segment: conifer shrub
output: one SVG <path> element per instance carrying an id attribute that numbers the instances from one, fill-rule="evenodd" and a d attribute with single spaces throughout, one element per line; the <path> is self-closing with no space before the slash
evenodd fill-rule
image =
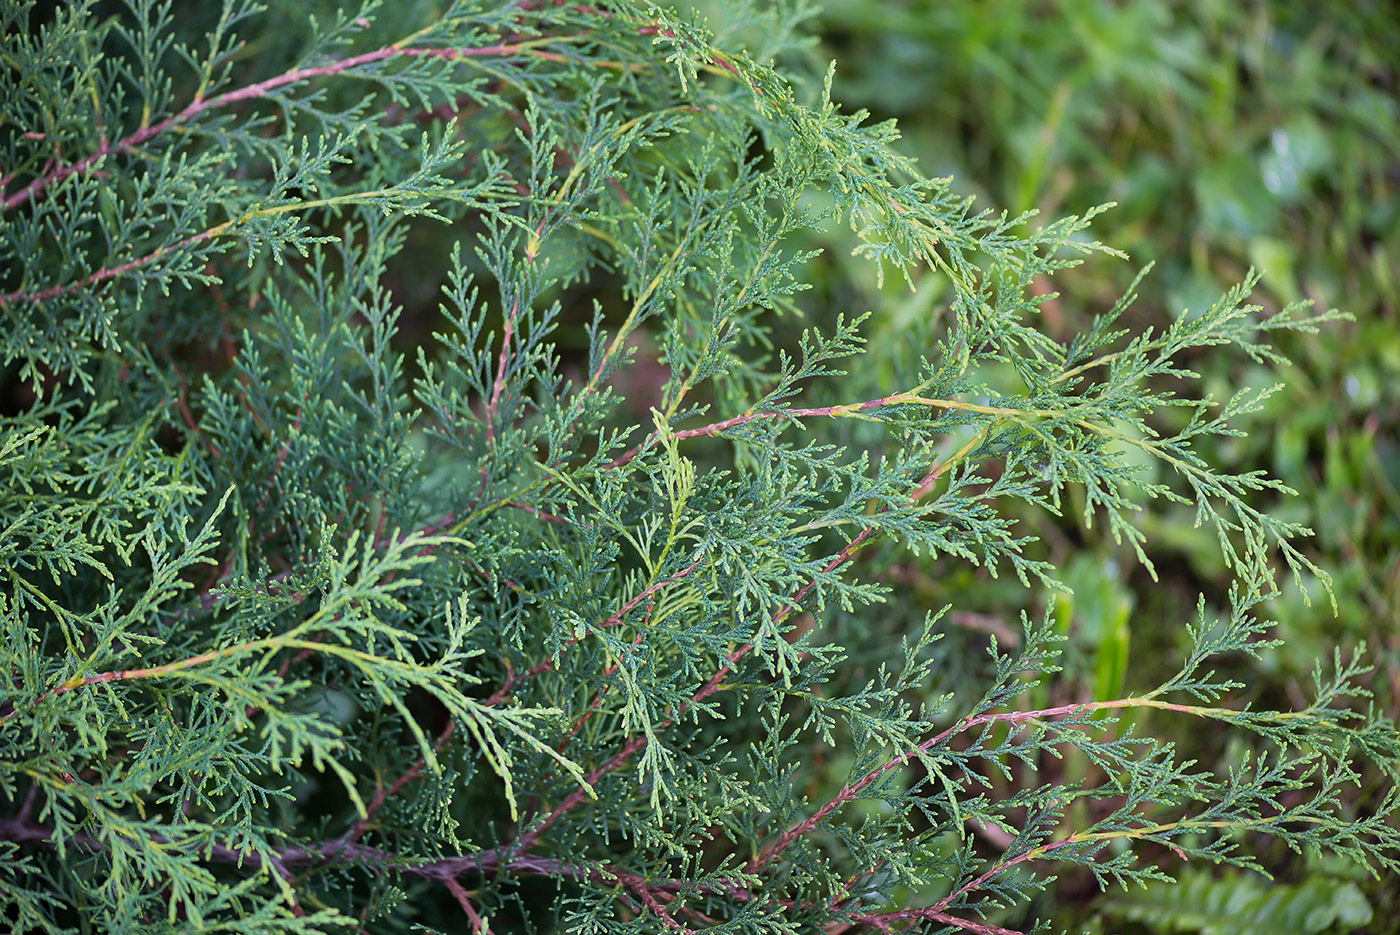
<path id="1" fill-rule="evenodd" d="M 1297 710 L 1256 709 L 1212 661 L 1256 654 L 1273 636 L 1260 604 L 1291 576 L 1323 575 L 1292 542 L 1309 531 L 1252 505 L 1278 479 L 1219 471 L 1194 450 L 1272 392 L 1244 388 L 1226 401 L 1200 397 L 1191 355 L 1215 345 L 1273 364 L 1272 332 L 1311 332 L 1336 315 L 1247 305 L 1252 279 L 1161 332 L 1124 327 L 1131 292 L 1065 345 L 1037 330 L 1038 280 L 1112 249 L 1089 240 L 1091 212 L 1044 223 L 983 211 L 897 154 L 895 128 L 840 109 L 779 71 L 802 11 L 780 6 L 736 14 L 724 34 L 646 3 L 203 4 L 0 1 L 5 36 L 0 161 L 0 357 L 6 370 L 0 497 L 0 919 L 17 932 L 648 932 L 1041 931 L 1033 902 L 1056 875 L 1083 870 L 1107 888 L 1169 878 L 1182 864 L 1255 866 L 1265 837 L 1395 872 L 1397 729 L 1366 708 L 1361 655 L 1338 650 Z M 1050 703 L 1060 636 L 1048 610 L 988 641 L 982 663 L 940 648 L 962 608 L 915 608 L 893 567 L 914 561 L 929 574 L 1008 574 L 1049 596 L 1064 585 L 1016 511 L 1078 509 L 1152 560 L 1133 513 L 1154 498 L 1189 503 L 1215 532 L 1232 581 L 1181 625 L 1194 640 L 1175 677 L 1109 697 Z M 807 233 L 849 223 L 878 274 L 937 269 L 947 288 L 895 386 L 871 386 L 859 310 L 832 321 L 803 320 Z M 1144 708 L 1264 749 L 1217 773 L 1129 723 Z M 430 313 L 401 307 L 425 280 L 440 293 Z M 1353 791 L 1363 768 L 1387 783 L 1365 800 Z M 1051 767 L 1071 755 L 1090 765 L 1070 782 Z"/>

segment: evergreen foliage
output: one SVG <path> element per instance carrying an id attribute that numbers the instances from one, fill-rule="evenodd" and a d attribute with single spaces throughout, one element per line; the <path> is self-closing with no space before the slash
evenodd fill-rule
<path id="1" fill-rule="evenodd" d="M 1292 543 L 1309 530 L 1258 510 L 1254 495 L 1280 480 L 1218 470 L 1195 450 L 1274 392 L 1245 388 L 1225 402 L 1194 396 L 1193 351 L 1219 345 L 1273 364 L 1272 332 L 1311 332 L 1337 315 L 1292 306 L 1272 316 L 1247 303 L 1253 279 L 1163 331 L 1134 333 L 1121 323 L 1131 293 L 1065 346 L 1038 331 L 1035 281 L 1111 249 L 1088 239 L 1093 212 L 1044 224 L 981 210 L 895 152 L 896 129 L 841 110 L 776 70 L 805 11 L 780 4 L 736 15 L 725 34 L 648 4 L 331 4 L 318 15 L 230 0 L 217 10 L 150 0 L 60 6 L 0 0 L 5 39 L 0 160 L 0 360 L 29 394 L 5 416 L 0 452 L 0 916 L 20 932 L 650 931 L 1009 931 L 1056 872 L 1078 865 L 1109 887 L 1161 879 L 1182 859 L 1255 869 L 1259 834 L 1394 872 L 1400 734 L 1366 706 L 1360 657 L 1340 652 L 1318 669 L 1310 704 L 1290 712 L 1252 708 L 1211 665 L 1269 645 L 1261 604 L 1286 577 L 1325 576 Z M 900 556 L 977 567 L 1053 593 L 1059 575 L 1005 505 L 1081 509 L 1151 560 L 1132 513 L 1156 497 L 1186 503 L 1214 530 L 1235 582 L 1223 614 L 1202 601 L 1178 675 L 1119 697 L 1040 707 L 1026 702 L 1058 664 L 1052 611 L 991 652 L 987 681 L 970 688 L 942 669 L 938 650 L 950 613 L 935 610 L 901 646 L 868 646 L 861 628 L 903 599 L 881 572 Z M 804 233 L 848 223 L 881 274 L 932 266 L 949 284 L 939 329 L 901 385 L 861 394 L 862 314 L 801 328 Z M 453 224 L 436 336 L 406 342 L 390 275 L 438 221 Z M 1119 719 L 1144 707 L 1259 739 L 1267 753 L 1217 775 Z M 1093 782 L 1005 785 L 1014 769 L 1072 753 L 1094 764 Z M 850 764 L 842 785 L 824 789 L 809 766 L 839 751 Z M 1379 770 L 1389 785 L 1360 809 L 1352 792 L 1362 768 Z M 1143 479 L 1141 457 L 1162 463 L 1168 483 Z"/>

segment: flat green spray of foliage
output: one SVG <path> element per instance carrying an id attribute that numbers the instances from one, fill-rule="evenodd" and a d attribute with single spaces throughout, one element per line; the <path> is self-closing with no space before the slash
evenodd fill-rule
<path id="1" fill-rule="evenodd" d="M 1192 351 L 1221 344 L 1270 362 L 1272 331 L 1311 331 L 1331 317 L 1293 307 L 1271 317 L 1246 304 L 1251 281 L 1160 333 L 1132 333 L 1117 324 L 1131 294 L 1064 346 L 1038 332 L 1035 280 L 1109 249 L 1088 240 L 1089 215 L 1036 225 L 978 209 L 895 153 L 895 128 L 846 113 L 775 71 L 804 10 L 749 9 L 724 36 L 649 4 L 301 4 L 3 3 L 0 157 L 0 353 L 8 386 L 0 458 L 0 918 L 19 932 L 678 932 L 1007 931 L 1054 875 L 1080 866 L 1108 887 L 1161 878 L 1184 861 L 1250 866 L 1261 834 L 1390 872 L 1400 857 L 1393 784 L 1358 811 L 1350 790 L 1365 761 L 1393 782 L 1400 765 L 1396 728 L 1369 714 L 1350 653 L 1323 662 L 1309 703 L 1292 712 L 1254 709 L 1211 672 L 1214 657 L 1258 652 L 1270 623 L 1256 614 L 1278 578 L 1320 574 L 1290 542 L 1305 530 L 1250 506 L 1273 478 L 1217 472 L 1192 446 L 1259 406 L 1269 387 L 1218 400 L 1193 398 Z M 906 599 L 881 569 L 912 554 L 1054 590 L 1057 574 L 1003 506 L 1014 499 L 1055 512 L 1071 493 L 1148 561 L 1151 549 L 1131 517 L 1151 497 L 1185 501 L 1214 529 L 1235 581 L 1228 609 L 1185 620 L 1196 646 L 1173 679 L 1117 698 L 1038 709 L 1024 702 L 1057 669 L 1054 621 L 1025 619 L 1015 647 L 992 644 L 985 685 L 949 685 L 935 651 L 951 615 L 937 611 L 901 646 L 861 646 L 858 627 Z M 950 283 L 939 335 L 901 385 L 853 398 L 863 315 L 784 339 L 802 313 L 804 231 L 851 224 L 870 262 L 896 276 L 928 263 Z M 1268 753 L 1216 775 L 1115 719 L 1143 706 L 1260 740 Z M 406 338 L 392 283 L 424 266 L 445 270 L 435 337 Z M 1032 781 L 1005 792 L 1013 768 L 1070 752 L 1093 764 L 1089 782 Z M 851 764 L 842 786 L 823 788 L 812 767 L 837 753 Z M 448 221 L 456 247 L 425 258 L 422 231 Z M 1166 466 L 1161 485 L 1137 475 L 1142 453 Z M 1149 418 L 1172 406 L 1189 415 L 1170 433 Z"/>

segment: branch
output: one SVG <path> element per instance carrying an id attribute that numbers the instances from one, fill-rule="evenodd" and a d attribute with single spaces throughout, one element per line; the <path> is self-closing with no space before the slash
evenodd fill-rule
<path id="1" fill-rule="evenodd" d="M 18 302 L 36 304 L 66 294 L 78 291 L 145 266 L 161 258 L 235 230 L 254 219 L 304 210 L 382 200 L 394 193 L 393 189 L 378 189 L 341 194 L 326 198 L 251 208 L 238 218 L 229 220 L 167 246 L 160 247 L 153 252 L 118 265 L 101 269 L 75 282 L 61 283 L 33 293 L 18 289 L 0 296 L 0 307 Z M 455 192 L 444 190 L 431 192 L 437 196 L 450 196 Z M 485 198 L 492 197 L 492 192 L 477 190 L 476 195 Z"/>
<path id="2" fill-rule="evenodd" d="M 443 882 L 460 902 L 469 895 L 455 879 L 464 874 L 490 875 L 506 871 L 514 875 L 562 877 L 584 880 L 610 887 L 620 883 L 635 894 L 671 929 L 687 931 L 670 917 L 660 899 L 672 900 L 672 894 L 682 886 L 682 881 L 650 882 L 645 878 L 608 864 L 593 865 L 550 858 L 518 856 L 503 860 L 498 851 L 420 860 L 386 850 L 336 838 L 318 845 L 299 845 L 266 854 L 252 849 L 242 850 L 216 843 L 190 842 L 191 851 L 199 860 L 285 874 L 288 867 L 339 863 L 361 865 L 375 875 L 392 874 Z M 0 820 L 0 840 L 51 847 L 57 846 L 54 829 L 17 818 Z M 66 837 L 63 843 L 94 854 L 106 850 L 100 838 L 81 832 Z M 150 843 L 168 848 L 183 843 L 161 833 L 148 834 Z M 737 893 L 731 886 L 721 890 L 711 890 L 716 895 Z"/>
<path id="3" fill-rule="evenodd" d="M 115 266 L 103 268 L 78 281 L 65 284 L 61 283 L 34 293 L 28 293 L 21 288 L 0 296 L 0 307 L 19 302 L 37 304 L 62 295 L 81 290 L 140 268 L 163 257 L 224 233 L 235 222 L 229 221 L 179 241 L 173 245 L 159 248 L 152 253 Z"/>
<path id="4" fill-rule="evenodd" d="M 455 878 L 448 877 L 443 882 L 449 890 L 467 915 L 474 935 L 489 935 L 489 926 L 480 916 L 470 901 L 470 896 Z"/>
<path id="5" fill-rule="evenodd" d="M 899 393 L 861 402 L 823 407 L 752 411 L 701 427 L 676 431 L 673 436 L 678 440 L 717 434 L 732 427 L 754 421 L 764 421 L 782 418 L 827 417 L 852 417 L 870 410 L 897 405 L 913 405 L 1004 416 L 1021 416 L 1030 415 L 1044 417 L 1059 414 L 1048 410 L 1026 410 L 982 405 L 955 400 L 929 398 L 910 393 Z M 657 432 L 652 432 L 644 441 L 605 466 L 609 468 L 625 465 L 635 458 L 641 449 L 658 437 Z"/>
<path id="6" fill-rule="evenodd" d="M 790 827 L 771 843 L 763 848 L 747 869 L 753 872 L 760 870 L 778 856 L 794 841 L 813 829 L 841 806 L 851 801 L 883 774 L 906 764 L 920 753 L 926 753 L 942 745 L 949 737 L 974 727 L 987 724 L 1012 723 L 1082 715 L 1103 710 L 1149 707 L 1216 718 L 1232 717 L 1239 713 L 1229 709 L 1176 704 L 1145 697 L 1133 697 L 1099 702 L 1078 703 L 1036 710 L 989 713 L 966 717 L 910 750 L 892 757 L 857 780 L 848 783 L 810 817 Z"/>
<path id="7" fill-rule="evenodd" d="M 510 852 L 517 855 L 527 851 L 543 833 L 564 814 L 581 804 L 598 781 L 624 764 L 648 743 L 646 733 L 630 739 L 614 756 L 588 776 L 586 785 L 574 789 L 540 822 L 520 837 Z M 747 642 L 726 655 L 714 675 L 671 715 L 657 725 L 655 731 L 665 730 L 675 723 L 692 707 L 715 693 L 735 664 L 753 649 L 753 642 Z M 823 573 L 829 573 L 848 561 L 865 541 L 877 532 L 876 526 L 868 526 L 849 542 L 823 569 Z M 785 605 L 773 615 L 774 622 L 780 622 L 789 616 L 816 584 L 815 577 L 793 595 Z M 921 483 L 921 487 L 932 477 L 941 476 L 973 448 L 970 442 L 954 455 L 935 466 Z"/>
<path id="8" fill-rule="evenodd" d="M 992 924 L 973 921 L 949 914 L 933 907 L 926 907 L 893 911 L 881 913 L 863 913 L 851 917 L 854 922 L 872 926 L 883 932 L 892 932 L 891 923 L 918 921 L 936 922 L 979 935 L 1023 935 L 1019 932 Z"/>
<path id="9" fill-rule="evenodd" d="M 376 814 L 387 800 L 419 776 L 426 763 L 425 755 L 420 755 L 414 763 L 391 783 L 387 789 L 378 784 L 371 800 L 367 805 L 364 817 L 358 819 L 352 827 L 340 840 L 346 842 L 354 842 L 364 835 L 371 825 Z M 435 755 L 440 752 L 454 732 L 456 725 L 454 720 L 450 718 L 431 749 Z"/>
<path id="10" fill-rule="evenodd" d="M 130 152 L 167 130 L 190 120 L 202 112 L 228 106 L 243 101 L 260 99 L 281 88 L 316 78 L 340 74 L 359 67 L 398 57 L 433 57 L 448 59 L 509 56 L 524 53 L 550 58 L 550 54 L 533 51 L 536 46 L 577 41 L 587 37 L 587 33 L 553 37 L 473 48 L 406 48 L 397 43 L 384 46 L 376 50 L 315 67 L 296 68 L 258 83 L 208 98 L 196 97 L 183 109 L 161 121 L 143 127 L 113 144 L 105 143 L 92 155 L 72 163 L 52 168 L 0 203 L 0 214 L 25 203 L 49 187 L 96 164 L 107 156 Z"/>
<path id="11" fill-rule="evenodd" d="M 702 564 L 706 556 L 702 556 L 672 576 L 657 580 L 633 597 L 607 618 L 598 624 L 598 629 L 620 624 L 624 616 L 654 594 L 689 575 Z M 554 667 L 554 657 L 552 656 L 541 661 L 519 676 L 512 675 L 483 703 L 489 707 L 498 705 L 508 697 L 519 682 L 532 679 Z M 581 637 L 571 636 L 561 645 L 561 650 L 569 648 L 581 641 Z"/>

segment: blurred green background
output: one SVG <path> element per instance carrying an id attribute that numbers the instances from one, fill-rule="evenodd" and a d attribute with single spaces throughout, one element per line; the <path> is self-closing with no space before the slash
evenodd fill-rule
<path id="1" fill-rule="evenodd" d="M 1266 369 L 1236 355 L 1203 353 L 1189 362 L 1218 400 L 1239 386 L 1287 385 L 1243 425 L 1245 437 L 1217 440 L 1205 457 L 1236 471 L 1260 469 L 1286 480 L 1300 495 L 1260 501 L 1316 530 L 1305 551 L 1334 579 L 1336 615 L 1318 582 L 1305 582 L 1310 604 L 1288 586 L 1268 607 L 1284 642 L 1257 662 L 1239 659 L 1237 703 L 1304 705 L 1315 664 L 1364 645 L 1376 668 L 1369 681 L 1377 704 L 1392 719 L 1400 702 L 1400 179 L 1400 9 L 1390 4 L 1120 0 L 1005 2 L 1001 0 L 823 0 L 806 30 L 817 38 L 805 58 L 780 64 L 815 75 L 836 60 L 835 100 L 899 122 L 904 148 L 929 175 L 950 175 L 985 208 L 1040 211 L 1042 220 L 1116 201 L 1093 226 L 1096 238 L 1131 255 L 1130 263 L 1101 258 L 1055 279 L 1042 326 L 1062 340 L 1113 303 L 1143 264 L 1155 263 L 1124 323 L 1137 330 L 1200 311 L 1255 266 L 1264 274 L 1253 301 L 1269 310 L 1302 298 L 1355 316 L 1314 336 L 1286 336 L 1280 347 L 1294 366 Z M 1142 517 L 1160 583 L 1100 527 L 1084 528 L 1072 507 L 1063 518 L 1025 514 L 1075 593 L 1050 608 L 1070 639 L 1065 680 L 1048 691 L 1054 699 L 1105 697 L 1150 686 L 1174 669 L 1186 642 L 1185 624 L 1200 594 L 1219 606 L 1228 587 L 1213 534 L 1194 527 L 1191 509 L 1157 505 Z M 1208 868 L 1188 871 L 1178 886 L 1100 895 L 1090 879 L 1064 878 L 1036 910 L 1073 932 L 1315 933 L 1400 931 L 1400 881 L 1276 850 L 1266 839 L 1248 841 L 1276 879 Z M 900 385 L 899 369 L 933 332 L 945 291 L 930 272 L 912 295 L 897 276 L 878 289 L 873 269 L 849 255 L 850 242 L 836 230 L 810 272 L 816 287 L 803 302 L 819 322 L 838 311 L 872 310 L 870 365 L 888 389 Z M 965 638 L 947 640 L 949 682 L 977 664 L 976 642 L 1014 628 L 1018 610 L 1040 611 L 1046 598 L 976 570 L 905 562 L 896 566 L 895 598 L 913 615 L 951 602 Z M 1135 727 L 1174 740 L 1185 753 L 1215 767 L 1237 762 L 1246 748 L 1177 717 L 1143 718 Z M 721 32 L 733 15 L 728 3 L 690 3 Z M 1375 776 L 1356 791 L 1355 808 L 1362 815 L 1382 784 Z M 1093 781 L 1086 765 L 1067 762 L 1053 779 Z M 1016 929 L 1026 916 L 990 920 Z"/>

